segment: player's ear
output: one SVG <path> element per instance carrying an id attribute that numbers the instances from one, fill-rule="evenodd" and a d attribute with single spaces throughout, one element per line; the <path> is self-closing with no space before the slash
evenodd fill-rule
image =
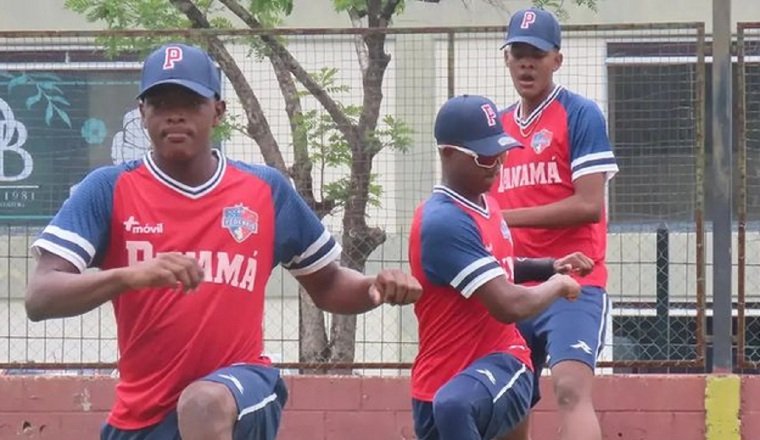
<path id="1" fill-rule="evenodd" d="M 554 61 L 554 65 L 553 70 L 556 71 L 560 68 L 563 62 L 563 56 L 561 52 L 557 51 L 555 52 Z"/>
<path id="2" fill-rule="evenodd" d="M 143 128 L 147 128 L 145 125 L 145 119 L 144 106 L 145 104 L 144 99 L 140 98 L 138 102 L 139 102 L 139 106 L 138 106 L 141 117 L 141 123 Z"/>
<path id="3" fill-rule="evenodd" d="M 225 100 L 217 99 L 214 104 L 215 113 L 214 122 L 214 126 L 216 126 L 220 123 L 222 118 L 226 111 L 226 104 Z"/>

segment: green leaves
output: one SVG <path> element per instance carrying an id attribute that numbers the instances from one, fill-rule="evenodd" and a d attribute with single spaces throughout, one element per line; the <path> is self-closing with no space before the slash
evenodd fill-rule
<path id="1" fill-rule="evenodd" d="M 249 0 L 249 10 L 263 26 L 268 27 L 276 26 L 281 23 L 283 17 L 291 14 L 293 7 L 293 0 Z"/>
<path id="2" fill-rule="evenodd" d="M 65 7 L 83 15 L 91 22 L 104 22 L 109 29 L 181 29 L 190 27 L 190 21 L 168 0 L 65 0 Z M 283 17 L 292 14 L 293 0 L 249 0 L 247 6 L 248 11 L 264 26 L 275 26 L 281 23 Z M 203 13 L 213 28 L 230 28 L 234 25 L 227 17 L 227 8 L 217 0 L 192 0 L 193 5 Z"/>
<path id="3" fill-rule="evenodd" d="M 533 0 L 533 6 L 540 7 L 549 10 L 555 13 L 560 20 L 565 20 L 568 18 L 568 14 L 565 8 L 565 0 Z M 597 10 L 597 0 L 572 0 L 575 4 L 582 7 L 586 7 L 593 11 Z"/>
<path id="4" fill-rule="evenodd" d="M 333 0 L 334 6 L 337 12 L 344 12 L 352 9 L 362 11 L 366 11 L 367 7 L 367 0 Z"/>
<path id="5" fill-rule="evenodd" d="M 325 183 L 325 170 L 329 168 L 347 169 L 357 160 L 370 160 L 385 148 L 402 152 L 407 151 L 411 143 L 411 129 L 403 122 L 390 115 L 382 116 L 375 129 L 364 128 L 359 145 L 351 145 L 330 115 L 304 90 L 299 90 L 298 95 L 303 101 L 305 110 L 295 122 L 294 138 L 305 137 L 310 159 L 320 171 L 322 197 L 334 200 L 339 206 L 347 199 L 350 187 L 349 177 Z M 190 19 L 169 0 L 65 0 L 66 7 L 87 17 L 89 21 L 104 22 L 109 29 L 185 29 L 191 27 Z M 218 0 L 187 0 L 203 13 L 211 28 L 231 28 L 239 24 L 229 19 L 231 13 L 255 28 L 259 26 L 248 20 L 248 13 L 263 28 L 276 26 L 293 11 L 294 0 L 236 0 L 245 12 L 230 10 Z M 324 68 L 312 74 L 312 78 L 337 102 L 340 110 L 353 127 L 358 127 L 363 108 L 358 104 L 340 104 L 341 94 L 347 101 L 350 88 L 339 82 L 339 71 L 334 68 Z M 104 37 L 96 41 L 111 55 L 128 52 L 142 55 L 161 44 L 174 39 L 170 36 L 148 36 L 141 37 Z M 243 116 L 227 115 L 214 132 L 214 140 L 218 142 L 229 138 L 235 130 L 246 133 L 247 121 Z M 249 54 L 261 59 L 267 56 L 269 49 L 258 36 L 234 38 L 237 44 L 248 44 Z M 368 10 L 368 0 L 333 0 L 333 7 L 339 12 L 349 11 L 361 14 Z M 47 95 L 64 97 L 55 91 L 55 81 L 38 85 L 43 91 L 26 99 L 29 107 L 39 105 Z M 46 119 L 57 117 L 68 120 L 56 110 L 67 104 L 57 99 L 47 98 L 45 110 Z M 370 204 L 379 204 L 381 189 L 375 180 L 376 175 L 370 175 Z M 396 0 L 380 0 L 381 10 L 386 10 L 389 3 L 395 6 L 394 13 L 402 10 L 405 2 Z M 368 127 L 374 127 L 374 121 L 365 122 Z M 204 41 L 194 41 L 195 44 L 204 45 Z"/>
<path id="6" fill-rule="evenodd" d="M 354 160 L 359 160 L 357 156 L 373 159 L 382 149 L 388 148 L 395 151 L 406 152 L 411 145 L 413 132 L 407 124 L 391 115 L 385 115 L 374 132 L 365 133 L 364 151 L 354 152 L 335 122 L 327 113 L 320 109 L 305 111 L 298 122 L 298 131 L 306 136 L 309 149 L 309 155 L 316 168 L 320 169 L 322 178 L 321 187 L 323 198 L 334 200 L 338 207 L 344 205 L 350 193 L 351 183 L 349 176 L 325 183 L 325 170 L 329 168 L 343 168 L 350 167 Z M 318 84 L 336 98 L 345 93 L 350 92 L 350 87 L 339 83 L 338 78 L 339 71 L 335 68 L 325 68 L 310 74 Z M 380 206 L 380 198 L 382 194 L 382 186 L 378 184 L 378 175 L 370 174 L 368 201 L 369 206 Z M 363 110 L 359 105 L 341 105 L 341 109 L 355 127 Z M 299 91 L 300 97 L 309 97 L 308 92 Z"/>
<path id="7" fill-rule="evenodd" d="M 232 137 L 233 132 L 238 132 L 244 135 L 248 136 L 243 118 L 239 115 L 235 115 L 227 113 L 223 117 L 219 125 L 215 127 L 212 136 L 212 141 L 216 143 L 228 140 Z"/>

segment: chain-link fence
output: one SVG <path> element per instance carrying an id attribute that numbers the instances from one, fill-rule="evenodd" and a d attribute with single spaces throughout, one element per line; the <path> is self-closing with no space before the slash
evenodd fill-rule
<path id="1" fill-rule="evenodd" d="M 738 296 L 736 328 L 737 342 L 737 366 L 743 369 L 757 370 L 760 364 L 760 297 L 753 289 L 760 281 L 760 276 L 757 271 L 760 261 L 760 172 L 757 167 L 760 163 L 760 83 L 760 23 L 739 23 L 737 27 L 737 40 L 734 97 L 737 108 L 734 135 L 737 154 L 737 171 L 734 176 L 737 183 L 736 201 L 738 226 L 737 235 L 737 267 L 735 273 Z"/>
<path id="2" fill-rule="evenodd" d="M 113 32 L 0 33 L 0 222 L 4 223 L 0 254 L 0 368 L 112 368 L 117 356 L 115 328 L 110 304 L 79 317 L 32 323 L 25 316 L 22 297 L 34 261 L 27 250 L 34 236 L 89 169 L 141 156 L 149 147 L 134 101 L 143 50 L 160 40 L 183 39 L 207 45 L 228 76 L 223 88 L 229 114 L 218 144 L 232 158 L 273 164 L 289 172 L 295 183 L 347 251 L 343 262 L 373 274 L 381 267 L 407 267 L 407 238 L 413 210 L 440 177 L 431 129 L 437 108 L 452 94 L 485 94 L 504 107 L 517 99 L 500 53 L 501 28 L 388 29 L 379 35 L 367 30 L 288 30 L 161 33 Z M 608 289 L 613 302 L 601 366 L 621 368 L 701 368 L 705 361 L 705 253 L 702 184 L 705 130 L 705 44 L 702 24 L 664 24 L 641 26 L 567 26 L 563 35 L 564 62 L 556 81 L 596 101 L 609 120 L 609 130 L 621 171 L 609 185 Z M 338 362 L 354 368 L 383 368 L 395 375 L 407 369 L 417 350 L 416 322 L 411 308 L 383 307 L 357 318 L 355 338 L 350 320 L 317 314 L 301 299 L 294 279 L 277 269 L 268 284 L 265 319 L 266 352 L 284 368 L 303 368 L 306 362 Z M 378 119 L 374 155 L 355 148 L 335 120 L 342 115 L 351 124 L 362 124 L 361 111 L 376 103 Z M 384 62 L 380 101 L 366 100 L 368 82 L 361 71 L 379 57 L 356 49 L 357 38 L 384 35 Z M 315 359 L 313 353 L 338 334 L 349 335 L 350 349 Z M 365 193 L 357 192 L 356 169 L 370 176 Z M 313 167 L 304 175 L 304 153 L 308 153 Z M 302 124 L 294 124 L 293 108 L 297 108 Z"/>

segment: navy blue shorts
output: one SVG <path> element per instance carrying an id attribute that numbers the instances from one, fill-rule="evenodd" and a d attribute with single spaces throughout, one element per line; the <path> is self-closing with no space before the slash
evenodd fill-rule
<path id="1" fill-rule="evenodd" d="M 238 418 L 234 428 L 233 440 L 274 440 L 279 426 L 282 410 L 287 400 L 288 394 L 284 383 L 277 369 L 261 366 L 240 364 L 220 369 L 201 379 L 225 385 L 234 396 L 238 409 Z M 101 433 L 101 440 L 180 440 L 176 410 L 172 412 L 158 424 L 138 430 L 121 430 L 105 423 Z"/>
<path id="2" fill-rule="evenodd" d="M 499 438 L 514 429 L 528 415 L 533 387 L 533 375 L 527 367 L 513 356 L 501 353 L 494 353 L 477 360 L 467 368 L 452 378 L 435 395 L 432 403 L 413 399 L 412 403 L 415 431 L 418 440 L 478 440 Z"/>
<path id="3" fill-rule="evenodd" d="M 604 289 L 593 286 L 583 286 L 579 297 L 574 301 L 559 299 L 543 312 L 530 320 L 519 322 L 518 327 L 531 350 L 531 356 L 535 372 L 535 387 L 532 402 L 534 406 L 540 399 L 539 380 L 543 367 L 548 364 L 550 368 L 560 362 L 570 360 L 584 363 L 594 370 L 598 356 L 602 349 L 605 335 L 605 325 L 610 308 L 608 297 Z"/>

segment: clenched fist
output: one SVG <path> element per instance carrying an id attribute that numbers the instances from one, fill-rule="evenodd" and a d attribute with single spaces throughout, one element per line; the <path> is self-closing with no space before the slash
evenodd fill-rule
<path id="1" fill-rule="evenodd" d="M 172 287 L 180 288 L 186 292 L 197 288 L 204 279 L 204 271 L 195 259 L 179 253 L 162 253 L 151 259 L 129 267 L 125 268 L 125 282 L 130 290 L 153 287 Z"/>
<path id="2" fill-rule="evenodd" d="M 376 277 L 369 290 L 369 294 L 374 304 L 379 305 L 385 303 L 393 305 L 402 305 L 414 303 L 418 300 L 422 292 L 422 287 L 418 281 L 412 276 L 398 269 L 387 269 L 380 272 Z"/>
<path id="3" fill-rule="evenodd" d="M 581 287 L 577 281 L 567 274 L 556 274 L 547 281 L 552 283 L 556 283 L 559 295 L 573 302 L 579 295 L 581 291 Z"/>
<path id="4" fill-rule="evenodd" d="M 566 274 L 575 274 L 581 276 L 588 275 L 592 270 L 594 266 L 594 262 L 587 256 L 581 252 L 575 252 L 555 260 L 554 264 L 554 268 L 557 273 Z"/>

